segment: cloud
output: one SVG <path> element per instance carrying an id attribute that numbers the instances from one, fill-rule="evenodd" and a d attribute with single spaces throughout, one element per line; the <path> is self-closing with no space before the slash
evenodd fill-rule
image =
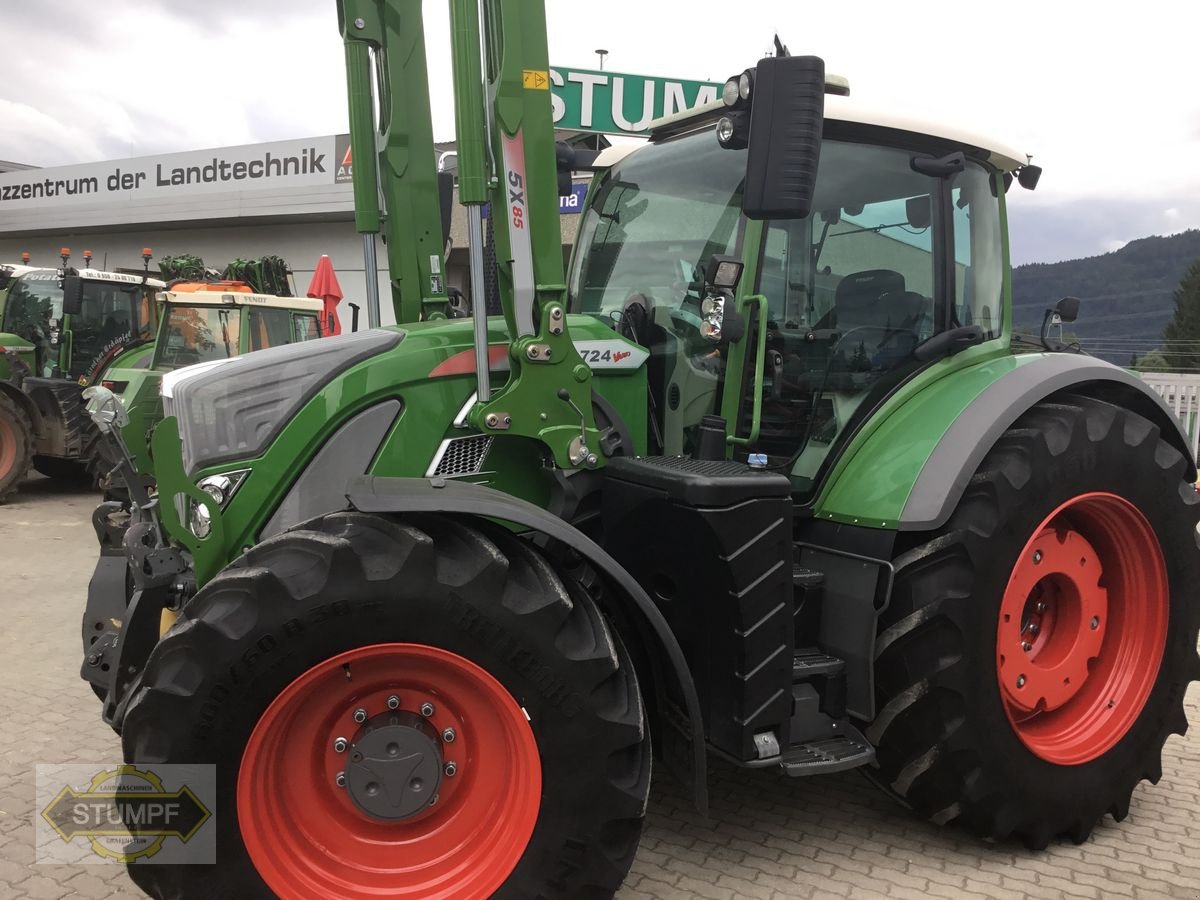
<path id="1" fill-rule="evenodd" d="M 683 1 L 608 0 L 600 17 L 579 4 L 546 1 L 550 59 L 557 65 L 596 68 L 595 48 L 607 47 L 606 70 L 720 81 L 756 61 L 770 45 L 775 29 L 795 53 L 815 53 L 851 82 L 853 98 L 871 105 L 1001 138 L 1032 153 L 1046 171 L 1035 196 L 1012 196 L 1015 256 L 1030 261 L 1102 251 L 1108 242 L 1200 226 L 1200 166 L 1200 93 L 1160 86 L 1195 84 L 1193 36 L 1200 32 L 1200 3 L 1142 0 L 1135 16 L 1123 7 L 1093 7 L 1082 17 L 1074 4 L 1042 4 L 1033 29 L 1015 20 L 997 20 L 991 6 L 962 6 L 953 15 L 914 20 L 911 5 L 878 0 L 856 4 L 799 4 L 776 0 L 755 3 L 752 14 L 722 17 L 718 29 Z M 106 0 L 101 11 L 70 0 L 0 1 L 4 8 L 4 75 L 0 82 L 0 158 L 46 166 L 341 132 L 347 129 L 345 70 L 334 0 L 208 0 Z M 445 0 L 423 2 L 435 136 L 447 140 L 454 132 L 448 18 Z"/>

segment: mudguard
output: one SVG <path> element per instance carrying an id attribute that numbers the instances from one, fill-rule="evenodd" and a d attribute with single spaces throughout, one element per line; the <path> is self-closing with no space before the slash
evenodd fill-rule
<path id="1" fill-rule="evenodd" d="M 531 503 L 487 487 L 439 478 L 427 479 L 385 477 L 365 475 L 351 480 L 346 494 L 351 506 L 360 512 L 379 513 L 413 512 L 462 514 L 506 521 L 539 532 L 570 547 L 619 587 L 653 631 L 679 684 L 687 708 L 693 753 L 694 801 L 702 815 L 707 815 L 706 745 L 699 697 L 681 648 L 664 617 L 641 586 L 601 547 L 573 526 Z"/>
<path id="2" fill-rule="evenodd" d="M 900 403 L 887 410 L 886 420 L 854 446 L 818 505 L 816 516 L 844 523 L 909 531 L 930 531 L 945 524 L 983 458 L 1001 436 L 1027 409 L 1060 393 L 1082 394 L 1131 409 L 1157 425 L 1164 439 L 1177 448 L 1188 461 L 1190 479 L 1196 479 L 1196 466 L 1191 444 L 1180 423 L 1165 402 L 1137 376 L 1094 357 L 1070 353 L 1011 355 L 954 373 L 902 398 Z"/>

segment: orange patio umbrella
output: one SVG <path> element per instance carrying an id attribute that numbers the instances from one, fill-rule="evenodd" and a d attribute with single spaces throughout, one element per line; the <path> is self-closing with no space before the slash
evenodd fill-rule
<path id="1" fill-rule="evenodd" d="M 341 328 L 337 310 L 338 305 L 344 296 L 339 284 L 330 259 L 328 255 L 322 255 L 317 264 L 307 292 L 308 298 L 323 299 L 325 304 L 322 332 L 327 336 L 340 334 Z"/>

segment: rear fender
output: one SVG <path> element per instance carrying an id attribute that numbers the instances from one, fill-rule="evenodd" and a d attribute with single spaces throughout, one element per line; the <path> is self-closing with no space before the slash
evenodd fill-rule
<path id="1" fill-rule="evenodd" d="M 702 814 L 707 815 L 706 747 L 699 697 L 682 651 L 669 625 L 639 583 L 605 550 L 576 528 L 539 507 L 513 496 L 479 485 L 436 478 L 427 479 L 362 476 L 351 480 L 347 496 L 353 509 L 369 513 L 432 513 L 479 517 L 508 522 L 539 533 L 574 550 L 607 579 L 619 595 L 618 606 L 623 619 L 636 621 L 644 639 L 654 641 L 650 651 L 660 651 L 679 686 L 687 711 L 693 751 L 692 770 L 695 804 Z"/>
<path id="2" fill-rule="evenodd" d="M 1101 360 L 1079 354 L 1056 353 L 1017 357 L 951 375 L 908 397 L 855 451 L 819 504 L 816 516 L 840 522 L 908 531 L 929 531 L 941 527 L 948 520 L 985 455 L 1020 416 L 1035 405 L 1064 393 L 1083 394 L 1131 409 L 1157 425 L 1163 437 L 1186 457 L 1189 479 L 1196 479 L 1195 459 L 1189 441 L 1180 424 L 1165 402 L 1137 376 Z M 970 398 L 964 403 L 953 403 L 951 392 Z"/>

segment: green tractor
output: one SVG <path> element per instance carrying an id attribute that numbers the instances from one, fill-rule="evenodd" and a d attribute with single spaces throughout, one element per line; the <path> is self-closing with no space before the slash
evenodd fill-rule
<path id="1" fill-rule="evenodd" d="M 460 199 L 467 206 L 474 298 L 484 296 L 482 204 L 491 202 L 502 318 L 446 319 L 432 154 L 420 0 L 341 0 L 355 145 L 380 147 L 355 165 L 360 229 L 385 228 L 399 325 L 172 371 L 161 379 L 165 417 L 152 436 L 158 497 L 138 495 L 127 527 L 96 511 L 101 550 L 83 621 L 83 669 L 131 764 L 214 763 L 217 866 L 131 865 L 131 877 L 155 897 L 611 897 L 638 849 L 654 761 L 685 780 L 704 812 L 708 758 L 797 777 L 859 769 L 921 817 L 1041 849 L 1061 835 L 1082 842 L 1106 813 L 1122 820 L 1139 780 L 1158 781 L 1166 736 L 1185 731 L 1184 690 L 1200 673 L 1196 469 L 1184 436 L 1163 402 L 1126 372 L 1045 339 L 1033 347 L 1014 338 L 1005 209 L 1011 183 L 1032 187 L 1039 173 L 1020 152 L 956 129 L 859 109 L 816 57 L 769 56 L 727 82 L 721 102 L 656 123 L 644 147 L 599 157 L 569 272 L 562 272 L 556 203 L 561 152 L 553 144 L 544 12 L 533 0 L 452 0 Z M 122 417 L 114 397 L 96 390 L 90 407 L 108 438 Z M 382 133 L 375 135 L 370 86 L 379 83 Z M 1047 318 L 1071 319 L 1069 301 Z"/>
<path id="2" fill-rule="evenodd" d="M 91 251 L 85 251 L 86 268 L 79 270 L 68 267 L 69 250 L 62 250 L 62 269 L 26 268 L 10 277 L 0 324 L 0 501 L 16 488 L 31 466 L 51 478 L 98 482 L 102 468 L 100 435 L 85 411 L 80 392 L 86 387 L 100 382 L 110 367 L 138 368 L 147 364 L 158 320 L 155 295 L 165 284 L 148 276 L 149 252 L 142 257 L 146 271 L 141 276 L 91 269 Z"/>
<path id="3" fill-rule="evenodd" d="M 252 351 L 322 338 L 323 300 L 255 293 L 247 283 L 239 281 L 196 282 L 171 283 L 159 296 L 160 322 L 152 355 L 144 365 L 108 368 L 100 384 L 118 396 L 130 421 L 123 429 L 123 438 L 139 474 L 152 481 L 152 467 L 148 452 L 148 435 L 163 417 L 159 387 L 164 374 L 187 366 L 230 359 Z"/>

